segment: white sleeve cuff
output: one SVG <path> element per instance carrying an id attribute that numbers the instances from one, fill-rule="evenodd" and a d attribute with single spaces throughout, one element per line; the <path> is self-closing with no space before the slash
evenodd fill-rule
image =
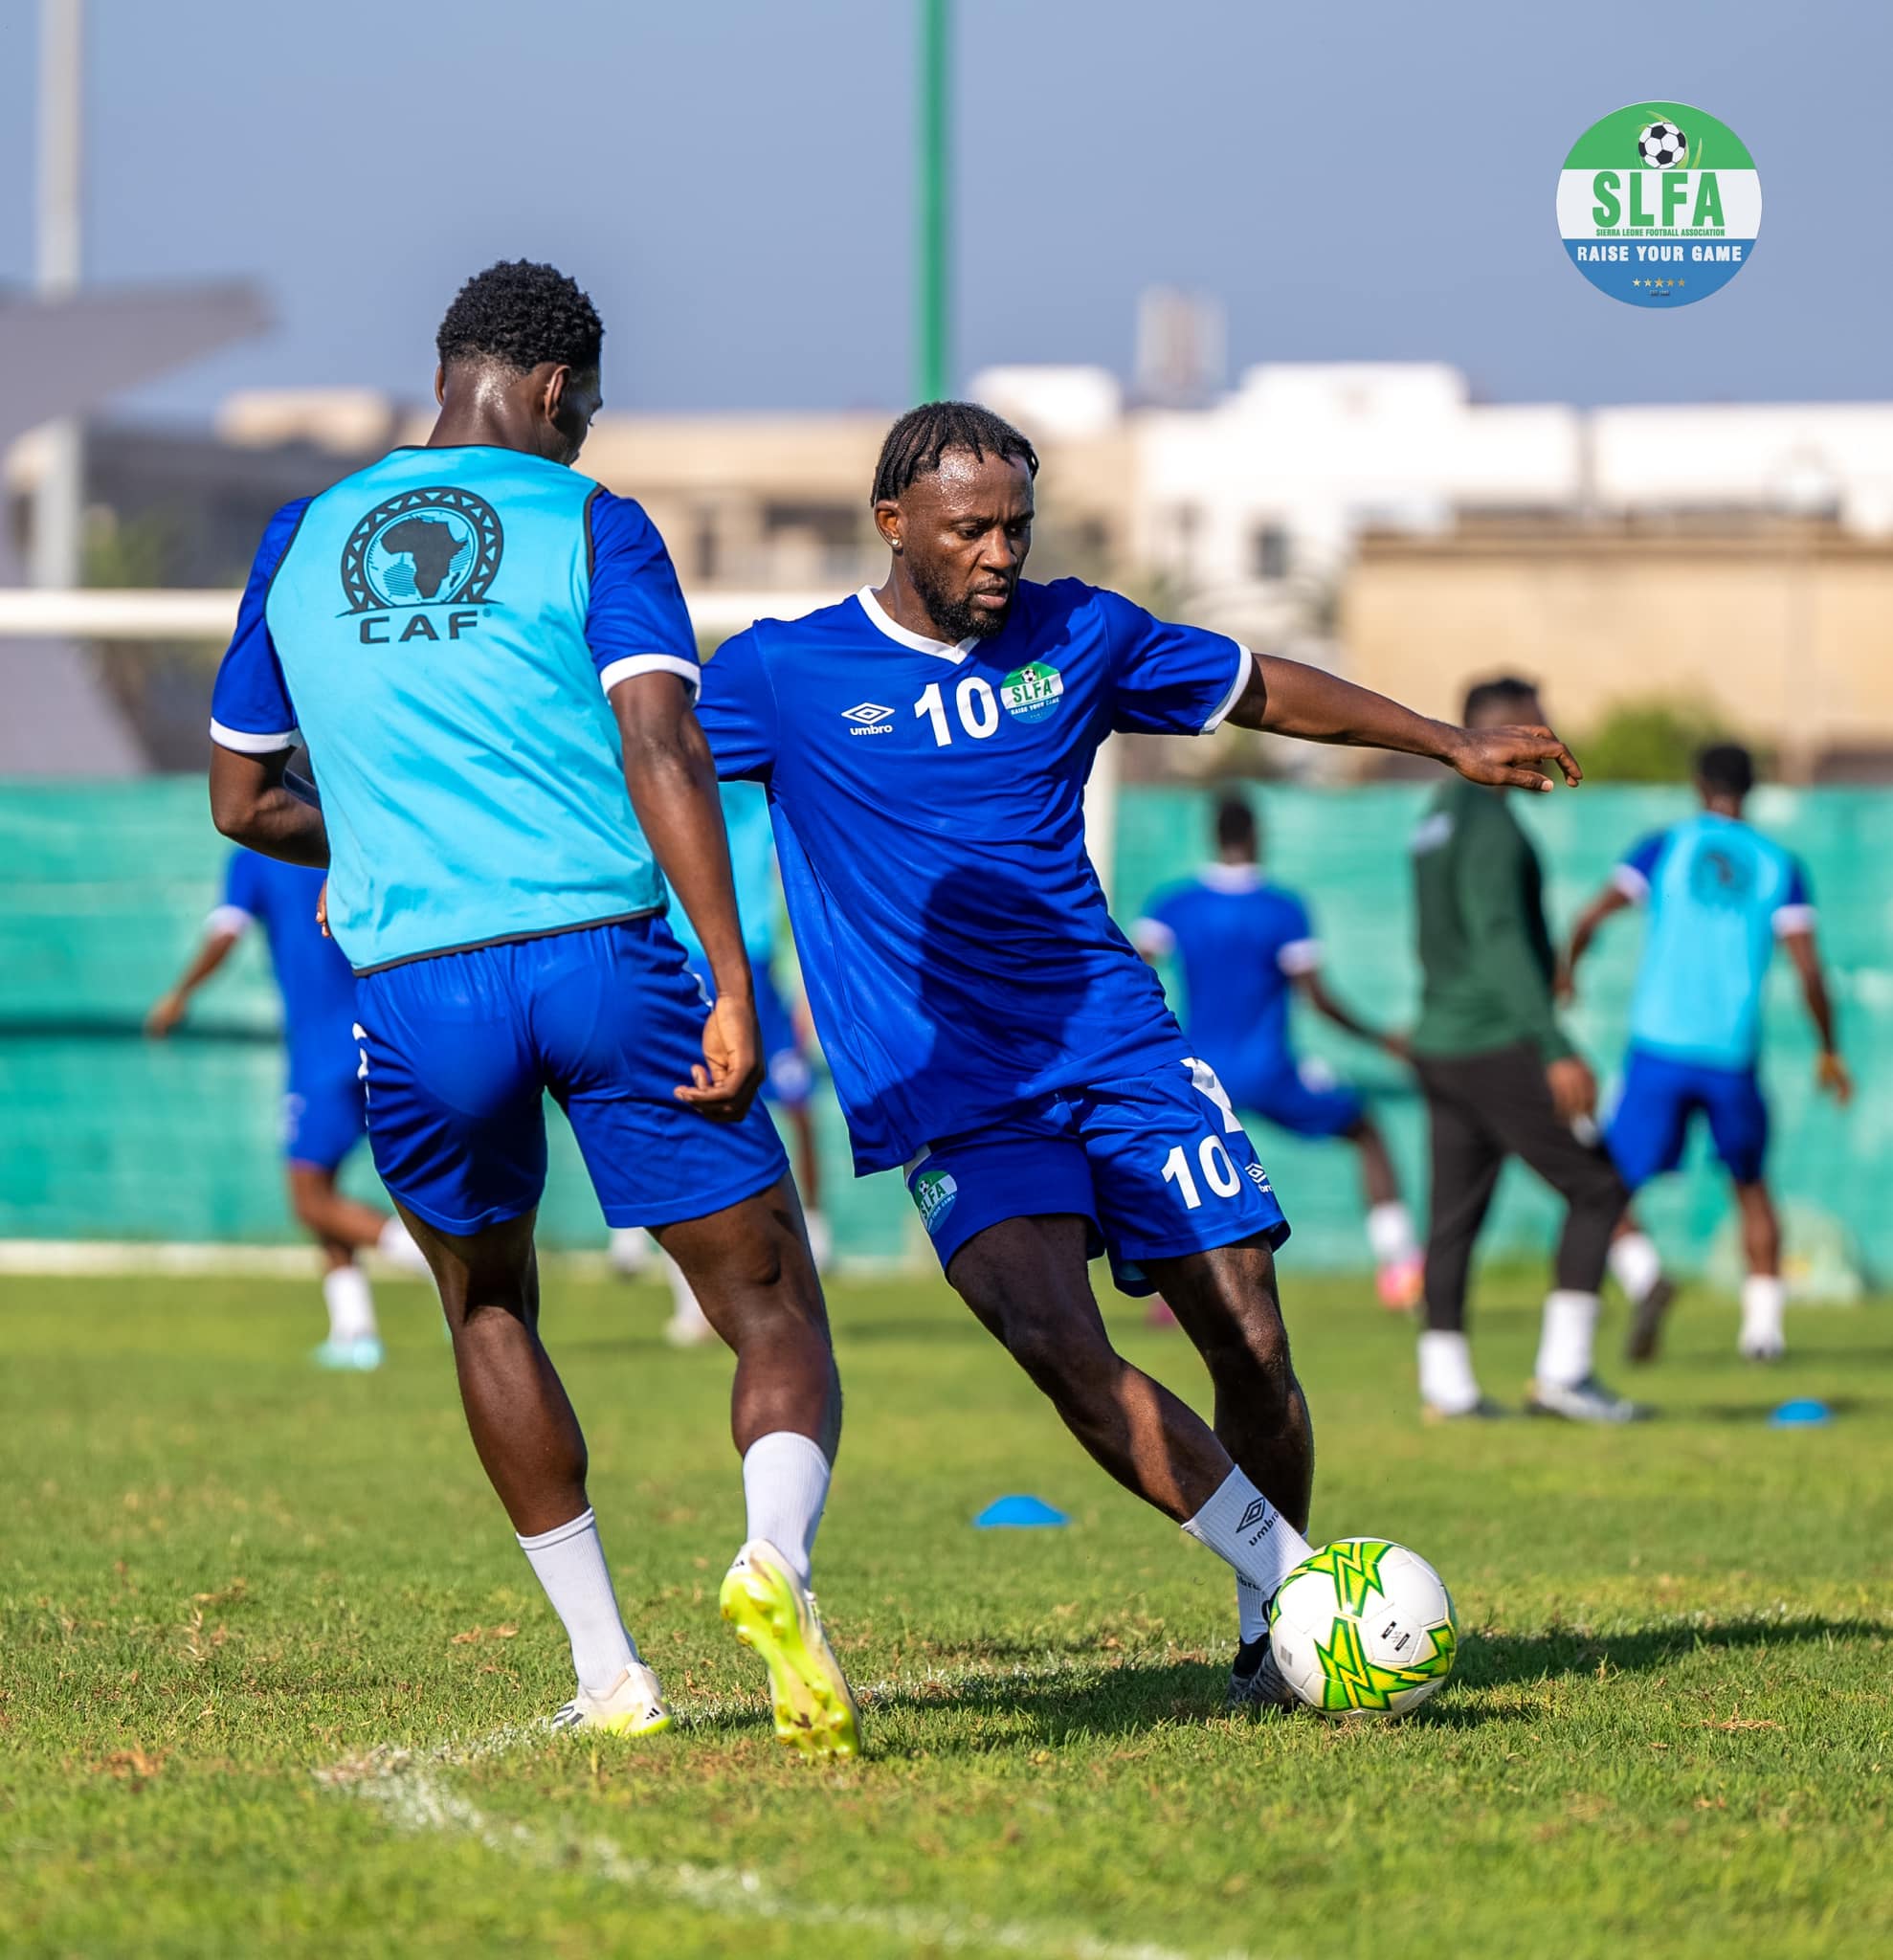
<path id="1" fill-rule="evenodd" d="M 217 745 L 235 752 L 256 755 L 272 754 L 296 747 L 301 742 L 300 730 L 294 727 L 278 733 L 258 733 L 234 729 L 212 719 L 210 725 L 211 738 Z"/>
<path id="2" fill-rule="evenodd" d="M 701 668 L 697 663 L 677 656 L 653 653 L 626 657 L 613 660 L 600 670 L 600 684 L 607 694 L 622 680 L 649 672 L 673 673 L 686 682 L 693 704 L 701 689 Z"/>
<path id="3" fill-rule="evenodd" d="M 1795 903 L 1778 907 L 1772 917 L 1773 932 L 1780 938 L 1808 933 L 1814 929 L 1816 919 L 1816 909 L 1812 903 Z"/>
<path id="4" fill-rule="evenodd" d="M 236 937 L 246 931 L 253 922 L 253 915 L 242 907 L 228 903 L 222 903 L 213 908 L 205 921 L 205 932 L 207 937 L 227 935 Z"/>
<path id="5" fill-rule="evenodd" d="M 1254 669 L 1254 657 L 1247 645 L 1237 642 L 1238 660 L 1233 683 L 1219 706 L 1203 724 L 1200 733 L 1207 734 L 1220 726 L 1245 691 Z"/>
<path id="6" fill-rule="evenodd" d="M 1130 935 L 1134 944 L 1140 951 L 1147 955 L 1164 956 L 1173 951 L 1176 944 L 1174 931 L 1161 921 L 1143 916 L 1133 923 Z"/>
<path id="7" fill-rule="evenodd" d="M 1324 956 L 1322 944 L 1316 939 L 1308 938 L 1288 943 L 1281 947 L 1278 952 L 1277 961 L 1280 970 L 1292 977 L 1315 971 L 1322 965 Z"/>
<path id="8" fill-rule="evenodd" d="M 1614 888 L 1622 896 L 1634 903 L 1639 903 L 1647 898 L 1649 890 L 1649 880 L 1636 867 L 1628 863 L 1620 863 L 1613 870 L 1611 881 Z"/>

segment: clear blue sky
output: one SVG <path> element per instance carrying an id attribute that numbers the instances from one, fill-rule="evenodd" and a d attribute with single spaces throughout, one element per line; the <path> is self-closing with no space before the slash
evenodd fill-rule
<path id="1" fill-rule="evenodd" d="M 1155 280 L 1214 289 L 1228 303 L 1232 369 L 1264 359 L 1441 358 L 1462 365 L 1487 397 L 1594 401 L 1875 397 L 1889 393 L 1886 94 L 1893 72 L 1893 9 L 1881 0 L 1698 0 L 1553 8 L 1525 0 L 1286 4 L 1279 0 L 959 0 L 957 370 L 1007 360 L 1129 363 L 1135 293 Z M 100 281 L 248 274 L 264 283 L 280 323 L 269 339 L 207 362 L 138 400 L 143 409 L 193 415 L 234 386 L 367 383 L 419 395 L 429 377 L 433 327 L 461 276 L 499 256 L 550 256 L 590 287 L 610 326 L 607 396 L 618 406 L 694 409 L 902 406 L 909 385 L 912 0 L 461 0 L 92 1 L 90 275 Z M 1734 126 L 1758 159 L 1767 208 L 1755 261 L 1724 294 L 1672 315 L 1650 316 L 1595 293 L 1567 263 L 1552 216 L 1557 167 L 1578 131 L 1611 108 L 1648 94 L 1696 103 Z M 0 34 L 0 279 L 30 276 L 33 44 L 32 0 L 11 0 Z"/>

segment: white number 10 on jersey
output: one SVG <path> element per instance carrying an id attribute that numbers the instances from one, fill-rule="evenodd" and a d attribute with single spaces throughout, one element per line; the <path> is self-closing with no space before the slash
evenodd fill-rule
<path id="1" fill-rule="evenodd" d="M 968 737 L 982 741 L 995 733 L 999 724 L 999 706 L 991 684 L 980 676 L 969 676 L 960 681 L 953 694 L 959 721 Z M 941 683 L 930 683 L 912 708 L 917 719 L 929 720 L 937 747 L 950 746 L 952 740 Z"/>

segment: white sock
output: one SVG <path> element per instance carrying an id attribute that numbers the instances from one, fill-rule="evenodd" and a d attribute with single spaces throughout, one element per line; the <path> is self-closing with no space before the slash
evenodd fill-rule
<path id="1" fill-rule="evenodd" d="M 1267 1599 L 1257 1586 L 1238 1575 L 1236 1581 L 1239 1641 L 1246 1646 L 1267 1634 Z"/>
<path id="2" fill-rule="evenodd" d="M 623 1624 L 605 1560 L 592 1511 L 589 1506 L 580 1516 L 552 1530 L 534 1537 L 519 1536 L 519 1543 L 568 1635 L 578 1683 L 590 1693 L 601 1697 L 610 1691 L 626 1667 L 637 1659 L 637 1650 Z"/>
<path id="3" fill-rule="evenodd" d="M 818 1209 L 806 1212 L 804 1220 L 812 1257 L 818 1272 L 826 1272 L 832 1262 L 834 1247 L 833 1231 L 824 1214 Z"/>
<path id="4" fill-rule="evenodd" d="M 1785 1284 L 1778 1276 L 1751 1275 L 1744 1280 L 1741 1291 L 1742 1322 L 1740 1341 L 1745 1348 L 1752 1345 L 1776 1349 L 1783 1345 L 1786 1301 Z"/>
<path id="5" fill-rule="evenodd" d="M 1417 1337 L 1419 1391 L 1424 1403 L 1448 1414 L 1464 1414 L 1478 1405 L 1481 1393 L 1472 1366 L 1468 1340 L 1463 1331 L 1426 1329 Z"/>
<path id="6" fill-rule="evenodd" d="M 1637 1304 L 1645 1299 L 1662 1276 L 1660 1257 L 1651 1238 L 1640 1231 L 1621 1235 L 1612 1241 L 1608 1258 L 1609 1270 L 1631 1302 Z"/>
<path id="7" fill-rule="evenodd" d="M 332 1341 L 345 1343 L 376 1336 L 377 1326 L 370 1283 L 365 1272 L 353 1262 L 328 1270 L 323 1276 L 323 1288 L 329 1318 L 329 1336 Z"/>
<path id="8" fill-rule="evenodd" d="M 1408 1262 L 1418 1255 L 1418 1246 L 1410 1214 L 1405 1204 L 1397 1199 L 1371 1206 L 1367 1214 L 1366 1229 L 1371 1252 L 1377 1265 L 1386 1266 Z"/>
<path id="9" fill-rule="evenodd" d="M 665 1255 L 664 1264 L 673 1298 L 673 1324 L 677 1328 L 708 1329 L 710 1325 L 681 1268 L 676 1260 Z"/>
<path id="10" fill-rule="evenodd" d="M 403 1270 L 431 1278 L 432 1273 L 426 1257 L 399 1216 L 391 1216 L 387 1220 L 377 1242 L 377 1251 Z"/>
<path id="11" fill-rule="evenodd" d="M 813 1546 L 830 1483 L 831 1465 L 815 1441 L 795 1432 L 777 1431 L 758 1438 L 745 1454 L 742 1466 L 746 1511 L 746 1538 L 766 1540 L 784 1555 L 805 1585 L 810 1582 Z"/>
<path id="12" fill-rule="evenodd" d="M 1538 1382 L 1572 1388 L 1592 1374 L 1593 1335 L 1600 1306 L 1597 1294 L 1556 1289 L 1546 1298 L 1535 1373 Z"/>
<path id="13" fill-rule="evenodd" d="M 1266 1600 L 1272 1597 L 1288 1572 L 1311 1552 L 1312 1547 L 1262 1495 L 1240 1469 L 1236 1467 L 1197 1513 L 1180 1528 L 1221 1557 Z"/>

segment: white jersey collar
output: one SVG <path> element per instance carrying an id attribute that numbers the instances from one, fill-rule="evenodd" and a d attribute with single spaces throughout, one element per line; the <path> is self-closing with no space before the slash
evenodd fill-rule
<path id="1" fill-rule="evenodd" d="M 1197 874 L 1198 881 L 1210 889 L 1223 893 L 1246 893 L 1258 889 L 1264 881 L 1258 865 L 1210 861 L 1199 866 Z"/>
<path id="2" fill-rule="evenodd" d="M 969 636 L 955 645 L 910 632 L 890 618 L 880 605 L 872 588 L 864 586 L 856 596 L 869 621 L 884 635 L 912 650 L 943 658 L 955 664 L 962 662 L 979 642 L 977 636 Z"/>

